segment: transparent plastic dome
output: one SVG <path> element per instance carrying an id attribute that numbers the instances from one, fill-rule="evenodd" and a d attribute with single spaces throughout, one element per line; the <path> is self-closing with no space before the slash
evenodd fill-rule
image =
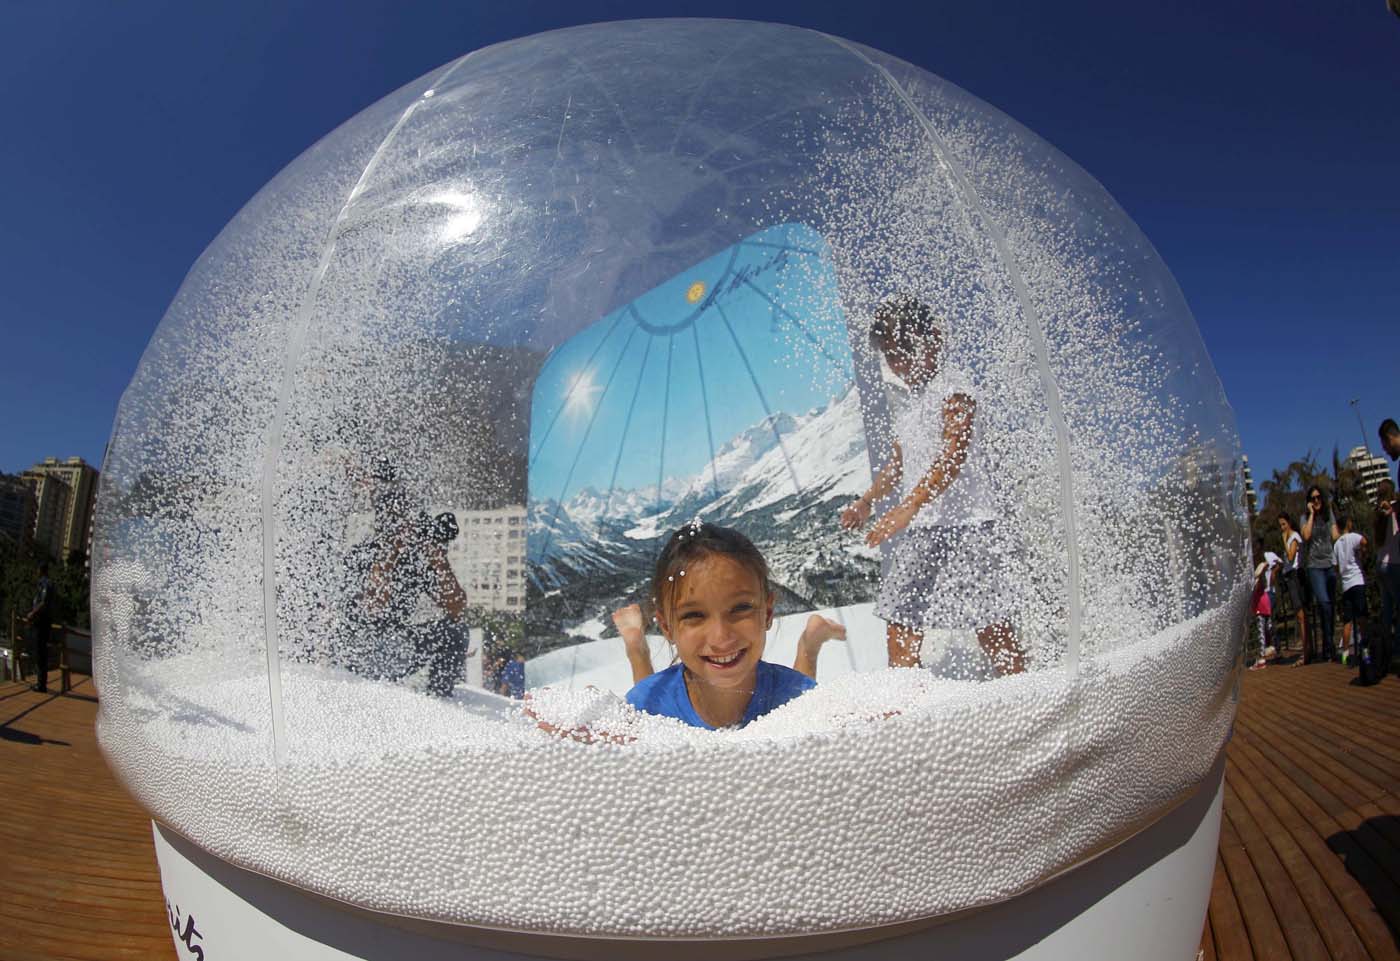
<path id="1" fill-rule="evenodd" d="M 790 26 L 693 20 L 612 23 L 553 32 L 478 50 L 387 96 L 306 151 L 246 205 L 191 269 L 122 400 L 100 487 L 93 596 L 102 743 L 114 767 L 153 814 L 211 852 L 243 866 L 367 908 L 476 925 L 585 934 L 743 935 L 832 930 L 946 914 L 1008 898 L 1092 856 L 1159 817 L 1205 776 L 1228 735 L 1248 584 L 1234 420 L 1181 292 L 1147 239 L 1090 175 L 1010 118 L 930 73 L 854 43 Z M 821 651 L 816 689 L 740 730 L 683 730 L 621 706 L 632 677 L 608 611 L 648 597 L 652 565 L 666 535 L 695 518 L 744 530 L 767 557 L 778 607 L 764 657 L 790 664 L 805 618 L 821 611 L 849 631 Z M 966 618 L 928 619 L 922 669 L 888 668 L 880 596 L 909 532 L 871 548 L 838 517 L 893 457 L 902 417 L 922 402 L 870 337 L 872 317 L 895 297 L 936 319 L 940 363 L 975 400 L 979 489 L 976 564 L 954 550 L 906 591 L 937 590 L 943 611 L 995 608 L 1015 634 L 1027 670 L 995 680 Z M 514 698 L 523 686 L 550 710 L 629 735 L 588 743 L 543 732 Z M 439 544 L 451 573 L 415 549 Z M 671 657 L 654 635 L 653 662 Z"/>

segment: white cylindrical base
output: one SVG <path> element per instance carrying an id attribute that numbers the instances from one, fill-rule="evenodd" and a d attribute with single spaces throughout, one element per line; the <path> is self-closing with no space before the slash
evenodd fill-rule
<path id="1" fill-rule="evenodd" d="M 162 825 L 154 823 L 155 846 L 178 956 L 185 961 L 221 958 L 275 958 L 287 961 L 382 961 L 410 957 L 427 961 L 519 961 L 530 958 L 619 959 L 667 957 L 668 961 L 711 959 L 808 958 L 823 961 L 875 961 L 879 959 L 959 959 L 965 961 L 1080 961 L 1095 958 L 1132 957 L 1141 961 L 1188 961 L 1196 956 L 1215 865 L 1223 788 L 1223 758 L 1191 797 L 1143 831 L 1097 858 L 1011 900 L 960 915 L 863 930 L 769 939 L 665 940 L 567 937 L 435 923 L 377 913 L 336 902 L 236 867 L 214 857 Z"/>

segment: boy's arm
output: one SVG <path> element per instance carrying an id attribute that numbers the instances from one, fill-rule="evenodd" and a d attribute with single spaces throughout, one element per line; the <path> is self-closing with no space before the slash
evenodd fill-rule
<path id="1" fill-rule="evenodd" d="M 956 480 L 966 459 L 972 431 L 977 402 L 968 395 L 959 393 L 951 396 L 944 405 L 942 453 L 933 462 L 906 499 L 880 519 L 867 537 L 866 542 L 871 546 L 878 545 L 903 529 L 926 503 L 940 495 Z"/>
<path id="2" fill-rule="evenodd" d="M 432 549 L 432 553 L 430 562 L 434 575 L 435 584 L 434 599 L 438 606 L 454 620 L 460 621 L 464 617 L 467 606 L 467 597 L 449 563 L 446 551 L 440 546 L 435 545 Z"/>
<path id="3" fill-rule="evenodd" d="M 902 449 L 896 441 L 893 445 L 892 455 L 888 463 L 883 467 L 874 480 L 871 487 L 861 499 L 870 504 L 894 491 L 902 475 Z"/>
<path id="4" fill-rule="evenodd" d="M 894 491 L 902 475 L 902 451 L 898 443 L 894 443 L 891 460 L 877 473 L 870 488 L 853 503 L 843 510 L 840 516 L 840 523 L 842 527 L 849 530 L 859 528 L 868 520 L 873 502 Z"/>
<path id="5" fill-rule="evenodd" d="M 1329 528 L 1331 536 L 1334 541 L 1341 537 L 1341 533 L 1335 521 L 1335 515 L 1329 515 Z"/>

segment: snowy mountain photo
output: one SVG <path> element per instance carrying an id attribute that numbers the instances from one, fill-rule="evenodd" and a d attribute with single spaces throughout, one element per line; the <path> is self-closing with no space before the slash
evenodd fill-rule
<path id="1" fill-rule="evenodd" d="M 544 499 L 529 504 L 528 556 L 531 581 L 527 609 L 532 630 L 561 631 L 647 593 L 652 564 L 667 535 L 692 518 L 742 529 L 767 557 L 783 612 L 872 601 L 879 567 L 879 551 L 865 547 L 858 535 L 839 529 L 838 512 L 870 485 L 871 476 L 857 391 L 852 387 L 826 405 L 801 415 L 775 414 L 736 434 L 717 451 L 714 461 L 693 477 L 668 479 L 658 487 L 604 492 L 585 487 L 564 503 Z"/>

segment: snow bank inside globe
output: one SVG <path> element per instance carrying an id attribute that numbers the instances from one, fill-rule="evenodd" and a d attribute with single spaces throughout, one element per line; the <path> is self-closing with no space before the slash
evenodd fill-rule
<path id="1" fill-rule="evenodd" d="M 1010 897 L 1104 850 L 1168 811 L 1209 771 L 1230 731 L 1247 573 L 1234 421 L 1181 294 L 1147 240 L 1090 176 L 1025 129 L 949 83 L 877 52 L 810 31 L 751 22 L 653 21 L 575 28 L 478 50 L 385 98 L 308 150 L 251 200 L 191 269 L 122 400 L 99 491 L 93 585 L 100 740 L 114 768 L 154 815 L 220 858 L 364 907 L 468 924 L 583 934 L 744 935 L 830 930 L 952 913 Z M 820 650 L 814 689 L 737 729 L 705 730 L 636 710 L 623 700 L 635 674 L 609 613 L 636 602 L 652 615 L 651 573 L 665 539 L 695 518 L 744 531 L 767 559 L 776 614 L 763 658 L 793 665 L 806 620 L 818 612 L 846 630 Z M 842 515 L 895 466 L 900 474 L 858 531 Z M 646 648 L 658 670 L 676 655 L 654 624 Z M 916 640 L 887 645 L 887 622 Z"/>

